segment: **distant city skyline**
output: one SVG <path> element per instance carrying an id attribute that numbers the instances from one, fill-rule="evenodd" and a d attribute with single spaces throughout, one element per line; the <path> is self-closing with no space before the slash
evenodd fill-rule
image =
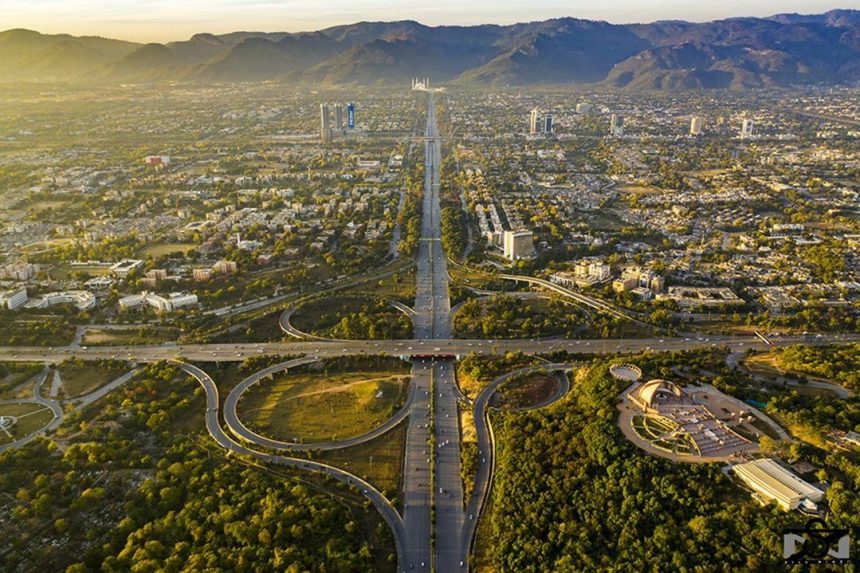
<path id="1" fill-rule="evenodd" d="M 26 28 L 49 34 L 95 35 L 141 42 L 162 42 L 184 40 L 196 33 L 207 32 L 219 34 L 236 31 L 291 32 L 307 31 L 362 21 L 386 21 L 412 19 L 431 26 L 446 25 L 506 24 L 562 17 L 572 17 L 621 23 L 673 20 L 705 21 L 735 17 L 763 17 L 785 12 L 818 13 L 849 6 L 834 5 L 831 0 L 760 0 L 754 3 L 728 0 L 718 3 L 692 3 L 680 0 L 606 0 L 600 4 L 561 0 L 538 0 L 525 4 L 517 0 L 478 1 L 470 3 L 452 0 L 440 0 L 432 4 L 403 6 L 388 0 L 187 0 L 180 3 L 162 0 L 0 0 L 1 29 Z"/>

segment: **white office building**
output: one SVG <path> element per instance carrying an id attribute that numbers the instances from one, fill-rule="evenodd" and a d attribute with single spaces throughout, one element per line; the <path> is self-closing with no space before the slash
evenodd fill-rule
<path id="1" fill-rule="evenodd" d="M 690 128 L 690 134 L 694 136 L 701 135 L 703 130 L 703 121 L 701 117 L 697 116 L 693 116 L 691 119 Z"/>
<path id="2" fill-rule="evenodd" d="M 531 257 L 534 253 L 533 238 L 532 232 L 527 230 L 517 230 L 515 231 L 505 231 L 503 238 L 503 248 L 505 257 L 512 261 Z"/>
<path id="3" fill-rule="evenodd" d="M 766 458 L 733 466 L 734 473 L 761 497 L 769 501 L 774 500 L 785 510 L 795 509 L 804 499 L 814 502 L 822 501 L 824 492 L 801 479 L 771 459 Z"/>
<path id="4" fill-rule="evenodd" d="M 754 126 L 754 122 L 749 119 L 743 119 L 740 135 L 741 139 L 748 139 L 753 137 Z"/>
<path id="5" fill-rule="evenodd" d="M 540 111 L 538 108 L 533 108 L 530 113 L 529 128 L 529 135 L 535 135 L 539 134 L 541 130 L 541 126 Z"/>
<path id="6" fill-rule="evenodd" d="M 0 308 L 4 308 L 10 310 L 14 310 L 24 305 L 27 301 L 28 297 L 26 288 L 21 288 L 16 290 L 11 290 L 0 292 Z"/>

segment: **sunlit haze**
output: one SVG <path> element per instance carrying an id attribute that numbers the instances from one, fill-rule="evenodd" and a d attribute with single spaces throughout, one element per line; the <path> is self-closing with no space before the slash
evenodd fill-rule
<path id="1" fill-rule="evenodd" d="M 455 0 L 442 0 L 431 3 L 412 3 L 408 6 L 386 0 L 320 0 L 312 2 L 293 0 L 187 0 L 180 2 L 165 0 L 0 0 L 1 28 L 29 28 L 45 33 L 67 33 L 77 35 L 96 35 L 144 42 L 180 40 L 200 31 L 219 33 L 241 30 L 295 32 L 366 20 L 377 21 L 413 19 L 429 25 L 494 23 L 503 24 L 567 16 L 623 23 L 673 19 L 700 21 L 740 16 L 764 16 L 785 12 L 813 13 L 835 8 L 831 0 L 762 0 L 754 3 L 732 0 L 717 3 L 674 0 L 639 2 L 632 0 L 608 0 L 599 3 L 579 1 L 547 0 L 526 3 L 514 0 L 463 2 Z"/>

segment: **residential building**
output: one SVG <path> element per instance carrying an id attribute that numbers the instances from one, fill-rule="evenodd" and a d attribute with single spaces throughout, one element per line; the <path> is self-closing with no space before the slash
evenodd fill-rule
<path id="1" fill-rule="evenodd" d="M 320 142 L 327 143 L 331 142 L 332 137 L 332 133 L 330 125 L 330 113 L 328 104 L 322 103 L 324 104 L 320 104 Z"/>
<path id="2" fill-rule="evenodd" d="M 748 139 L 753 137 L 754 123 L 751 119 L 743 119 L 740 135 L 740 139 Z"/>

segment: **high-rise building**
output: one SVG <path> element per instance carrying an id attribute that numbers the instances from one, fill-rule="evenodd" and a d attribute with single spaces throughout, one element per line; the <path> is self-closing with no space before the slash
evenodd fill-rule
<path id="1" fill-rule="evenodd" d="M 324 103 L 320 105 L 320 138 L 323 143 L 327 143 L 331 141 L 332 135 L 330 124 L 330 113 L 328 105 Z"/>
<path id="2" fill-rule="evenodd" d="M 611 114 L 610 121 L 610 135 L 616 137 L 620 137 L 623 135 L 624 125 L 624 119 L 622 115 L 616 114 Z"/>
<path id="3" fill-rule="evenodd" d="M 529 130 L 530 135 L 537 135 L 540 130 L 540 110 L 535 108 L 530 111 Z"/>
<path id="4" fill-rule="evenodd" d="M 696 136 L 701 135 L 703 128 L 703 122 L 701 117 L 697 116 L 693 116 L 691 119 L 690 128 L 690 134 Z"/>
<path id="5" fill-rule="evenodd" d="M 509 231 L 504 231 L 503 244 L 504 256 L 512 261 L 525 258 L 531 257 L 534 252 L 532 231 L 522 229 L 521 230 Z"/>
<path id="6" fill-rule="evenodd" d="M 335 129 L 340 132 L 343 128 L 343 109 L 341 104 L 337 103 L 334 108 L 335 112 Z"/>
<path id="7" fill-rule="evenodd" d="M 741 139 L 747 139 L 753 137 L 754 122 L 749 119 L 743 119 L 740 135 Z"/>
<path id="8" fill-rule="evenodd" d="M 4 308 L 10 310 L 14 310 L 25 304 L 28 300 L 28 296 L 26 288 L 21 288 L 7 291 L 0 291 L 0 308 Z"/>
<path id="9" fill-rule="evenodd" d="M 352 130 L 355 129 L 355 104 L 351 101 L 347 106 L 347 123 L 348 129 Z"/>
<path id="10" fill-rule="evenodd" d="M 622 115 L 612 113 L 610 120 L 610 135 L 614 137 L 619 137 L 623 136 L 624 130 L 624 119 Z"/>
<path id="11" fill-rule="evenodd" d="M 545 116 L 543 130 L 546 135 L 549 135 L 553 133 L 553 118 L 552 114 L 548 113 Z"/>

